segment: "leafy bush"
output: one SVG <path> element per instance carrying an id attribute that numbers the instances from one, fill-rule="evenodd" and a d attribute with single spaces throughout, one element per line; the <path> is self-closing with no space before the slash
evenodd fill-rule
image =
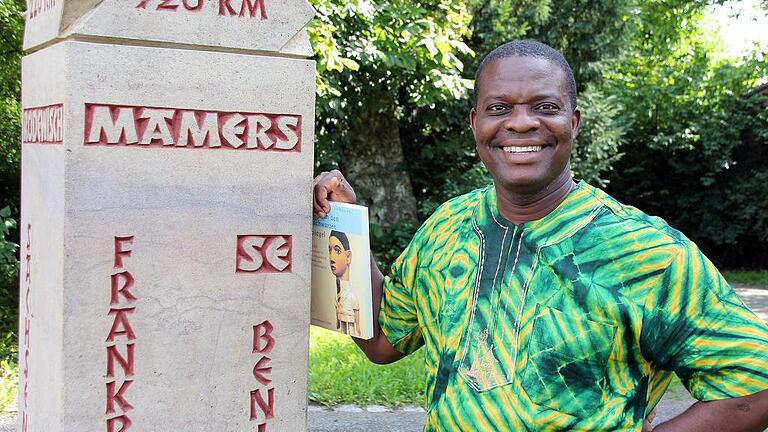
<path id="1" fill-rule="evenodd" d="M 17 348 L 16 343 L 16 331 L 18 323 L 18 294 L 17 281 L 19 265 L 16 255 L 18 245 L 6 239 L 11 229 L 16 229 L 16 220 L 10 217 L 10 209 L 6 207 L 0 210 L 0 359 L 11 359 L 15 361 Z"/>

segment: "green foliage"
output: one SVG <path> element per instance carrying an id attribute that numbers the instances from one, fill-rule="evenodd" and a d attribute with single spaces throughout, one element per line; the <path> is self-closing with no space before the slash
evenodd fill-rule
<path id="1" fill-rule="evenodd" d="M 0 253 L 0 408 L 6 408 L 16 400 L 17 373 L 15 365 L 17 348 L 18 270 L 18 261 L 16 257 L 17 246 L 12 240 L 16 235 L 16 221 L 19 213 L 20 161 L 20 66 L 25 4 L 25 0 L 1 0 L 0 5 Z"/>
<path id="2" fill-rule="evenodd" d="M 0 5 L 0 207 L 10 205 L 18 215 L 19 171 L 20 150 L 19 148 L 20 134 L 20 66 L 25 4 L 24 0 L 1 0 Z"/>
<path id="3" fill-rule="evenodd" d="M 672 10 L 651 10 L 639 26 L 644 31 L 605 74 L 603 92 L 616 98 L 624 107 L 624 117 L 630 130 L 621 149 L 626 154 L 611 175 L 611 192 L 621 200 L 635 205 L 649 213 L 659 215 L 694 239 L 714 259 L 724 265 L 759 266 L 768 264 L 768 190 L 764 186 L 768 178 L 768 132 L 768 116 L 765 97 L 760 95 L 745 97 L 768 73 L 768 65 L 757 56 L 740 60 L 723 59 L 717 37 L 703 27 L 701 10 Z M 680 28 L 670 28 L 664 23 L 671 18 Z"/>
<path id="4" fill-rule="evenodd" d="M 370 404 L 381 404 L 389 406 L 414 405 L 424 405 L 426 375 L 422 350 L 392 365 L 376 365 L 370 362 L 349 337 L 312 326 L 310 334 L 309 396 L 311 402 L 325 405 L 351 403 L 363 405 Z"/>
<path id="5" fill-rule="evenodd" d="M 404 250 L 419 227 L 418 223 L 408 220 L 403 220 L 386 229 L 377 224 L 371 224 L 370 229 L 371 243 L 371 247 L 375 254 L 377 264 L 382 272 L 387 273 L 391 264 L 400 254 Z"/>
<path id="6" fill-rule="evenodd" d="M 18 368 L 15 362 L 15 358 L 11 359 L 0 359 L 0 411 L 6 411 L 15 405 L 17 401 L 18 387 Z"/>
<path id="7" fill-rule="evenodd" d="M 626 127 L 621 118 L 624 107 L 617 97 L 604 95 L 590 86 L 579 97 L 579 105 L 582 113 L 580 131 L 573 148 L 571 163 L 576 178 L 582 179 L 593 185 L 604 186 L 609 182 L 603 177 L 623 155 L 619 149 L 624 140 L 624 135 Z"/>
<path id="8" fill-rule="evenodd" d="M 18 323 L 18 284 L 17 286 L 19 264 L 16 255 L 18 245 L 6 239 L 11 229 L 16 229 L 16 221 L 10 217 L 10 209 L 6 207 L 0 210 L 0 359 L 16 359 L 16 330 Z"/>
<path id="9" fill-rule="evenodd" d="M 470 18 L 461 1 L 443 0 L 429 0 L 414 2 L 392 2 L 381 0 L 314 0 L 313 5 L 319 12 L 308 28 L 317 61 L 317 81 L 318 91 L 316 141 L 317 165 L 319 169 L 333 168 L 343 163 L 342 148 L 349 143 L 349 120 L 363 112 L 400 117 L 414 107 L 433 107 L 436 103 L 465 96 L 470 83 L 461 77 L 463 65 L 458 56 L 472 54 L 464 40 Z"/>

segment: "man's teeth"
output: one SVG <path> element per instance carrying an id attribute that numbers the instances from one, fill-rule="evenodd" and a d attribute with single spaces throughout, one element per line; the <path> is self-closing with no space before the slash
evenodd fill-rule
<path id="1" fill-rule="evenodd" d="M 510 153 L 516 153 L 537 152 L 541 150 L 542 150 L 543 146 L 526 146 L 522 147 L 518 146 L 509 146 L 507 147 L 503 147 L 503 151 Z"/>

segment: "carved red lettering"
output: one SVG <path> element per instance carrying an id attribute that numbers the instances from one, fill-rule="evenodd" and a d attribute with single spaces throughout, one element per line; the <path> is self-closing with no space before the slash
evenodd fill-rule
<path id="1" fill-rule="evenodd" d="M 197 4 L 194 6 L 191 5 L 191 0 L 183 0 L 183 4 L 186 9 L 190 11 L 200 11 L 202 8 L 203 4 L 203 0 L 197 0 Z"/>
<path id="2" fill-rule="evenodd" d="M 265 355 L 272 351 L 275 345 L 275 340 L 272 336 L 273 326 L 269 320 L 265 320 L 261 323 L 253 326 L 253 353 L 258 353 L 263 354 L 256 363 L 252 369 L 252 373 L 254 377 L 261 385 L 266 386 L 272 385 L 273 381 L 269 376 L 272 372 L 272 368 L 270 365 L 271 359 Z M 258 430 L 266 432 L 267 420 L 274 418 L 274 387 L 266 389 L 268 402 L 262 396 L 262 389 L 256 389 L 251 391 L 250 396 L 250 421 L 259 421 Z"/>
<path id="3" fill-rule="evenodd" d="M 159 141 L 161 145 L 165 146 L 174 144 L 174 139 L 169 128 L 169 120 L 173 119 L 174 110 L 164 109 L 145 108 L 140 111 L 138 115 L 140 119 L 147 119 L 141 139 L 139 143 L 142 145 L 148 145 L 155 141 Z"/>
<path id="4" fill-rule="evenodd" d="M 86 116 L 86 144 L 94 144 L 98 143 L 113 144 L 136 144 L 138 141 L 135 116 L 133 108 L 102 106 L 93 106 L 92 110 L 87 111 Z"/>
<path id="5" fill-rule="evenodd" d="M 115 305 L 119 303 L 119 295 L 122 295 L 128 301 L 134 301 L 137 299 L 130 291 L 134 284 L 135 280 L 131 273 L 127 271 L 122 272 L 111 275 L 111 305 Z M 122 280 L 122 287 L 120 285 Z"/>
<path id="6" fill-rule="evenodd" d="M 218 117 L 218 113 L 201 113 L 190 111 L 181 112 L 181 124 L 179 129 L 178 138 L 176 145 L 184 147 L 191 141 L 194 147 L 202 147 L 207 145 L 210 148 L 216 148 L 221 147 L 221 142 L 219 134 Z"/>
<path id="7" fill-rule="evenodd" d="M 117 417 L 111 418 L 107 420 L 107 432 L 127 432 L 132 425 L 132 421 L 128 417 L 127 415 L 122 415 Z M 118 421 L 120 422 L 120 429 L 118 430 L 115 429 Z"/>
<path id="8" fill-rule="evenodd" d="M 236 15 L 237 14 L 235 10 L 231 5 L 231 0 L 219 0 L 219 15 L 223 16 L 227 16 L 227 12 L 230 16 Z"/>
<path id="9" fill-rule="evenodd" d="M 56 7 L 59 0 L 27 0 L 27 7 L 28 19 L 34 19 L 39 15 L 52 9 Z"/>
<path id="10" fill-rule="evenodd" d="M 134 350 L 135 344 L 131 343 L 126 345 L 127 358 L 122 356 L 122 355 L 119 351 L 117 346 L 111 346 L 107 347 L 107 377 L 115 377 L 115 362 L 117 362 L 121 367 L 126 378 L 134 375 Z"/>
<path id="11" fill-rule="evenodd" d="M 122 415 L 107 419 L 107 432 L 122 432 L 127 430 L 133 425 L 126 412 L 134 408 L 125 398 L 125 394 L 132 384 L 133 380 L 124 380 L 117 389 L 118 381 L 111 381 L 106 384 L 107 401 L 106 406 L 106 415 L 114 414 L 116 403 L 124 413 Z M 107 353 L 107 377 L 114 378 L 116 374 L 116 364 L 121 367 L 124 379 L 134 376 L 135 343 L 127 343 L 123 354 L 117 345 L 113 344 L 106 347 Z M 135 340 L 136 336 L 128 318 L 135 311 L 136 307 L 110 307 L 108 315 L 114 317 L 106 342 L 111 342 L 123 335 L 127 341 L 131 342 Z M 131 291 L 135 283 L 134 275 L 129 271 L 115 272 L 110 276 L 111 294 L 110 306 L 115 306 L 120 304 L 121 297 L 128 304 L 135 302 L 137 298 Z M 132 247 L 134 240 L 134 236 L 115 236 L 113 257 L 115 269 L 122 269 L 126 259 L 132 255 Z M 156 113 L 146 113 L 151 117 Z"/>
<path id="12" fill-rule="evenodd" d="M 141 9 L 146 9 L 147 6 L 150 0 L 143 0 L 135 7 Z"/>
<path id="13" fill-rule="evenodd" d="M 263 0 L 242 0 L 242 4 L 239 16 L 244 18 L 246 15 L 246 11 L 248 12 L 249 16 L 253 18 L 257 16 L 257 12 L 261 11 L 260 12 L 260 16 L 261 20 L 266 20 L 267 18 L 266 12 Z"/>
<path id="14" fill-rule="evenodd" d="M 294 152 L 301 152 L 301 135 L 302 119 L 301 115 L 209 111 L 169 108 L 144 107 L 86 104 L 84 145 L 127 146 L 146 148 L 192 148 Z"/>
<path id="15" fill-rule="evenodd" d="M 126 412 L 134 408 L 124 397 L 124 393 L 129 389 L 133 382 L 132 380 L 126 380 L 121 384 L 120 388 L 115 391 L 116 385 L 116 381 L 108 382 L 107 385 L 107 405 L 106 414 L 110 414 L 115 413 L 115 403 L 116 401 L 122 411 Z"/>
<path id="16" fill-rule="evenodd" d="M 123 267 L 123 257 L 131 257 L 132 249 L 124 249 L 124 244 L 133 245 L 134 236 L 129 236 L 123 237 L 115 236 L 114 239 L 114 268 L 118 269 Z"/>
<path id="17" fill-rule="evenodd" d="M 272 273 L 291 272 L 292 254 L 292 236 L 288 235 L 237 235 L 236 263 L 235 270 L 238 273 Z"/>
<path id="18" fill-rule="evenodd" d="M 157 10 L 175 10 L 177 9 L 179 5 L 172 2 L 175 0 L 160 0 L 160 4 L 158 5 Z"/>
<path id="19" fill-rule="evenodd" d="M 52 144 L 57 145 L 63 143 L 63 104 L 58 104 L 49 106 L 29 108 L 23 110 L 22 117 L 22 144 Z"/>
<path id="20" fill-rule="evenodd" d="M 273 327 L 270 321 L 266 320 L 261 323 L 253 326 L 253 353 L 268 354 L 271 352 L 275 345 L 275 341 L 271 334 L 273 330 Z"/>
<path id="21" fill-rule="evenodd" d="M 256 420 L 259 418 L 259 414 L 256 409 L 257 404 L 264 416 L 265 421 L 274 418 L 274 388 L 267 389 L 268 402 L 265 402 L 259 389 L 251 391 L 251 414 L 250 421 Z"/>
<path id="22" fill-rule="evenodd" d="M 128 314 L 134 313 L 135 307 L 129 308 L 110 308 L 109 315 L 115 315 L 113 323 L 107 338 L 107 341 L 114 341 L 116 337 L 125 335 L 129 341 L 135 340 L 135 334 L 128 320 Z"/>
<path id="23" fill-rule="evenodd" d="M 32 248 L 31 244 L 32 232 L 31 224 L 27 224 L 26 231 L 25 258 L 24 263 L 26 267 L 24 282 L 26 286 L 24 296 L 24 335 L 23 339 L 25 347 L 23 357 L 20 361 L 22 364 L 22 373 L 24 384 L 21 399 L 20 413 L 22 420 L 21 432 L 26 432 L 28 428 L 28 408 L 29 386 L 29 367 L 31 335 L 31 327 L 32 313 L 30 300 L 31 294 L 31 270 Z"/>
<path id="24" fill-rule="evenodd" d="M 253 372 L 254 378 L 258 381 L 263 385 L 266 386 L 273 382 L 266 376 L 272 373 L 272 367 L 267 366 L 271 360 L 269 357 L 263 356 L 257 363 L 253 368 Z"/>

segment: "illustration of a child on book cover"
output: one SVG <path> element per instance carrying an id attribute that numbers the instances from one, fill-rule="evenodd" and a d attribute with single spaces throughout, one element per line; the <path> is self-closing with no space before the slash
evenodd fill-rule
<path id="1" fill-rule="evenodd" d="M 372 334 L 372 318 L 370 276 L 370 257 L 367 224 L 367 211 L 335 205 L 327 218 L 316 220 L 313 229 L 312 278 L 312 324 L 360 338 L 370 338 Z M 366 210 L 364 207 L 354 206 Z"/>

